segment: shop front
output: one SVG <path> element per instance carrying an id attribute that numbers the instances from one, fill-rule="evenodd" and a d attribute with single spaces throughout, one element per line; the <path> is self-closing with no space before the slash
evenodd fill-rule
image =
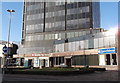
<path id="1" fill-rule="evenodd" d="M 19 66 L 23 67 L 24 65 L 24 55 L 13 55 L 13 59 L 12 57 L 13 63 L 15 63 L 15 66 L 18 67 L 18 66 L 21 67 Z"/>
<path id="2" fill-rule="evenodd" d="M 83 50 L 71 52 L 57 53 L 53 53 L 51 59 L 52 57 L 52 62 L 54 67 L 58 67 L 62 64 L 68 65 L 66 66 L 69 67 L 79 67 L 88 65 L 89 66 L 99 66 L 99 62 L 98 49 L 93 49 L 89 50 Z"/>
<path id="3" fill-rule="evenodd" d="M 49 67 L 49 54 L 33 54 L 29 55 L 25 55 L 24 66 L 27 67 L 34 67 L 38 68 Z"/>
<path id="4" fill-rule="evenodd" d="M 117 69 L 117 64 L 118 66 L 117 59 L 117 55 L 115 51 L 115 47 L 111 48 L 108 48 L 98 49 L 99 59 L 99 64 L 100 66 L 104 66 L 108 68 L 111 68 L 114 67 L 112 68 Z"/>

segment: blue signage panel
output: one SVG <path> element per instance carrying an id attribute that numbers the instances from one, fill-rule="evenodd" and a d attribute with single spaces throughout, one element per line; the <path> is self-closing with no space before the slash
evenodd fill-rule
<path id="1" fill-rule="evenodd" d="M 115 53 L 115 48 L 106 48 L 104 49 L 98 49 L 98 54 L 104 54 L 111 53 Z"/>
<path id="2" fill-rule="evenodd" d="M 7 53 L 7 49 L 6 45 L 5 45 L 2 50 L 3 50 L 4 53 Z"/>

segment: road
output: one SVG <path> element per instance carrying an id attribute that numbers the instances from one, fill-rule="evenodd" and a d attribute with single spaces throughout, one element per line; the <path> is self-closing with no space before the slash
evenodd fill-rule
<path id="1" fill-rule="evenodd" d="M 0 67 L 0 83 L 1 83 L 3 78 L 2 69 Z"/>
<path id="2" fill-rule="evenodd" d="M 89 74 L 74 75 L 72 76 L 55 76 L 41 75 L 30 75 L 16 74 L 5 74 L 3 78 L 3 81 L 118 81 L 118 71 L 106 71 L 98 72 L 97 70 L 97 72 Z"/>

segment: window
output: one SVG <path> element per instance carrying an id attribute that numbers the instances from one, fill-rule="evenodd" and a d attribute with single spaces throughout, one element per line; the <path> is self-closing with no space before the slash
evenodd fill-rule
<path id="1" fill-rule="evenodd" d="M 94 39 L 94 48 L 98 48 L 99 44 L 98 46 L 98 39 Z"/>
<path id="2" fill-rule="evenodd" d="M 52 36 L 51 39 L 55 39 L 55 35 L 53 34 L 50 35 Z"/>
<path id="3" fill-rule="evenodd" d="M 36 25 L 38 24 L 34 25 L 34 29 L 37 29 L 38 25 Z"/>
<path id="4" fill-rule="evenodd" d="M 44 18 L 44 13 L 41 13 L 41 18 Z"/>
<path id="5" fill-rule="evenodd" d="M 78 37 L 79 35 L 79 33 L 77 32 L 75 32 L 75 37 Z"/>
<path id="6" fill-rule="evenodd" d="M 48 18 L 48 11 L 46 14 L 46 18 Z"/>
<path id="7" fill-rule="evenodd" d="M 34 37 L 30 36 L 27 36 L 27 41 L 32 41 L 33 39 L 32 38 Z"/>
<path id="8" fill-rule="evenodd" d="M 80 50 L 81 47 L 80 46 L 79 41 L 74 42 L 76 43 L 75 48 L 76 51 Z"/>
<path id="9" fill-rule="evenodd" d="M 27 25 L 26 28 L 26 30 L 29 30 L 29 25 Z"/>
<path id="10" fill-rule="evenodd" d="M 70 38 L 71 37 L 69 32 L 68 34 L 67 32 L 67 38 Z"/>
<path id="11" fill-rule="evenodd" d="M 67 15 L 71 14 L 70 13 L 70 9 L 67 10 Z"/>
<path id="12" fill-rule="evenodd" d="M 110 38 L 108 37 L 104 37 L 103 41 L 103 45 L 107 47 L 110 46 Z"/>
<path id="13" fill-rule="evenodd" d="M 111 46 L 115 46 L 115 36 L 111 36 L 109 37 L 110 43 L 109 41 L 110 45 Z"/>
<path id="14" fill-rule="evenodd" d="M 71 45 L 72 49 L 72 51 L 76 51 L 75 45 L 76 46 L 75 42 L 71 42 L 72 47 Z"/>
<path id="15" fill-rule="evenodd" d="M 86 12 L 89 12 L 89 7 L 88 5 L 85 9 Z"/>
<path id="16" fill-rule="evenodd" d="M 52 36 L 50 33 L 49 35 L 49 39 L 53 39 L 51 38 Z"/>
<path id="17" fill-rule="evenodd" d="M 81 49 L 84 49 L 85 45 L 83 44 L 85 44 L 83 40 L 81 41 L 80 42 Z"/>
<path id="18" fill-rule="evenodd" d="M 79 56 L 73 56 L 72 59 L 72 65 L 92 65 L 90 66 L 95 65 L 99 65 L 99 60 L 98 55 L 90 55 L 84 56 L 86 55 L 81 55 Z"/>
<path id="19" fill-rule="evenodd" d="M 47 33 L 45 36 L 45 40 L 48 40 L 49 39 L 49 35 Z"/>
<path id="20" fill-rule="evenodd" d="M 62 21 L 61 24 L 64 29 L 65 26 L 65 21 Z"/>
<path id="21" fill-rule="evenodd" d="M 86 31 L 81 32 L 84 34 L 81 35 L 86 35 Z"/>
<path id="22" fill-rule="evenodd" d="M 61 33 L 61 38 L 64 39 L 65 39 L 65 33 Z"/>
<path id="23" fill-rule="evenodd" d="M 74 32 L 71 32 L 70 35 L 72 37 L 74 37 Z"/>
<path id="24" fill-rule="evenodd" d="M 31 16 L 27 15 L 27 20 L 30 20 L 30 17 Z"/>
<path id="25" fill-rule="evenodd" d="M 103 38 L 99 38 L 99 47 L 103 47 Z"/>
<path id="26" fill-rule="evenodd" d="M 55 39 L 58 39 L 58 34 L 55 34 Z"/>
<path id="27" fill-rule="evenodd" d="M 27 35 L 26 37 L 26 41 L 28 41 L 29 40 Z"/>
<path id="28" fill-rule="evenodd" d="M 88 49 L 88 40 L 84 40 L 84 48 L 87 49 Z"/>
<path id="29" fill-rule="evenodd" d="M 40 35 L 40 40 L 43 40 L 44 36 L 42 35 Z"/>
<path id="30" fill-rule="evenodd" d="M 59 35 L 60 40 L 62 37 L 60 32 Z"/>
<path id="31" fill-rule="evenodd" d="M 72 43 L 70 41 L 68 44 L 68 51 L 72 51 Z"/>
<path id="32" fill-rule="evenodd" d="M 45 28 L 48 28 L 49 25 L 47 24 L 49 23 L 45 23 Z"/>

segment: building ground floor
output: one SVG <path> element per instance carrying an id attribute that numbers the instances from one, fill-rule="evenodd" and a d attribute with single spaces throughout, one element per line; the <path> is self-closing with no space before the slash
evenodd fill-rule
<path id="1" fill-rule="evenodd" d="M 55 53 L 43 54 L 40 53 L 36 54 L 31 54 L 21 55 L 17 56 L 19 55 L 14 55 L 14 58 L 16 58 L 16 63 L 20 64 L 19 65 L 19 66 L 28 67 L 36 67 L 40 68 L 47 67 L 83 67 L 87 66 L 92 67 L 100 67 L 105 68 L 109 70 L 117 70 L 118 61 L 117 52 L 116 54 L 115 49 L 114 47 L 112 48 L 106 48 L 98 49 L 84 50 L 72 52 Z"/>

